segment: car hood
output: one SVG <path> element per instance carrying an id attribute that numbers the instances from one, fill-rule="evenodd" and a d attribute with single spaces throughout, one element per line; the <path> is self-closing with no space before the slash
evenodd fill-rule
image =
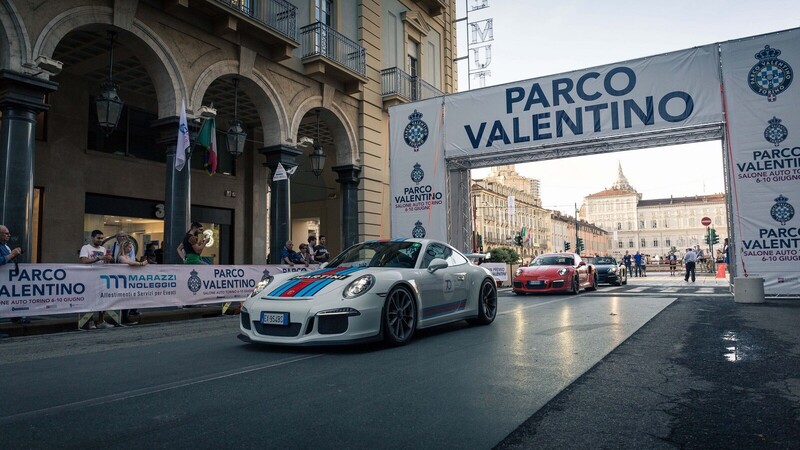
<path id="1" fill-rule="evenodd" d="M 617 265 L 609 264 L 598 264 L 600 265 L 595 264 L 594 266 L 598 271 L 603 272 L 607 271 L 612 267 L 616 268 L 618 267 Z"/>
<path id="2" fill-rule="evenodd" d="M 279 299 L 283 300 L 294 299 L 307 299 L 323 295 L 335 290 L 341 290 L 352 281 L 365 274 L 374 272 L 374 270 L 364 267 L 338 267 L 336 268 L 328 268 L 306 272 L 285 273 L 276 275 L 273 282 L 264 289 L 257 297 L 264 299 Z"/>
<path id="3" fill-rule="evenodd" d="M 528 276 L 557 276 L 559 271 L 565 268 L 569 269 L 573 269 L 573 266 L 561 265 L 550 265 L 548 266 L 535 266 L 523 267 L 521 271 L 521 275 Z"/>

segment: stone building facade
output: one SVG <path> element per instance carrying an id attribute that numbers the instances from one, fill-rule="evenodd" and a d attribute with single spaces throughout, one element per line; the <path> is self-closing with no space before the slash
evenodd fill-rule
<path id="1" fill-rule="evenodd" d="M 324 233 L 333 252 L 360 240 L 389 236 L 388 106 L 456 91 L 454 0 L 100 0 L 39 1 L 0 0 L 0 222 L 9 226 L 31 262 L 76 262 L 78 249 L 92 229 L 99 228 L 108 236 L 123 228 L 137 241 L 139 255 L 148 241 L 161 241 L 167 262 L 177 262 L 174 249 L 193 219 L 203 223 L 216 242 L 204 255 L 212 263 L 263 263 L 269 253 L 275 263 L 284 240 L 304 241 L 309 234 Z M 204 166 L 205 150 L 195 147 L 185 170 L 174 170 L 179 117 L 184 103 L 192 135 L 211 117 L 216 117 L 219 162 L 215 175 L 207 176 Z M 112 132 L 99 128 L 96 102 L 110 74 L 125 108 Z M 236 158 L 228 151 L 226 130 L 235 119 L 247 134 L 243 153 Z M 318 175 L 312 172 L 311 154 L 325 154 L 324 168 Z M 281 168 L 293 171 L 288 180 L 275 179 Z"/>

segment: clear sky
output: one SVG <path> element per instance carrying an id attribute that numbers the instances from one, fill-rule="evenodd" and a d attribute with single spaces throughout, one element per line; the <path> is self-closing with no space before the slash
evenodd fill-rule
<path id="1" fill-rule="evenodd" d="M 492 44 L 491 76 L 486 78 L 486 86 L 490 86 L 619 62 L 744 37 L 800 27 L 800 0 L 776 0 L 766 3 L 757 3 L 740 0 L 687 1 L 683 0 L 568 0 L 561 2 L 537 0 L 488 0 L 489 7 L 469 14 L 470 22 L 490 18 L 494 20 L 494 40 Z M 543 206 L 573 214 L 575 202 L 579 208 L 584 196 L 608 188 L 616 180 L 618 162 L 631 185 L 647 199 L 708 194 L 724 192 L 721 141 L 646 149 L 517 165 L 517 172 L 541 180 Z M 457 27 L 459 55 L 466 55 L 465 26 Z M 466 63 L 462 60 L 459 64 L 459 89 L 467 90 Z M 459 17 L 463 17 L 465 5 L 473 0 L 456 0 Z M 473 170 L 474 179 L 488 175 L 488 169 Z M 472 88 L 480 87 L 479 80 L 472 80 Z"/>

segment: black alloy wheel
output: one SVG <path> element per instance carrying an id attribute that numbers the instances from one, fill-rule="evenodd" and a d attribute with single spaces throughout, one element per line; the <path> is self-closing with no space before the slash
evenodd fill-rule
<path id="1" fill-rule="evenodd" d="M 417 311 L 416 302 L 412 294 L 405 288 L 401 287 L 397 287 L 390 292 L 387 296 L 384 308 L 383 317 L 383 328 L 385 341 L 389 344 L 395 346 L 403 345 L 409 342 L 413 336 L 417 325 Z"/>
<path id="2" fill-rule="evenodd" d="M 478 317 L 474 319 L 469 319 L 467 323 L 481 325 L 487 325 L 493 322 L 497 313 L 497 292 L 495 284 L 490 280 L 486 278 L 481 285 L 478 301 Z"/>

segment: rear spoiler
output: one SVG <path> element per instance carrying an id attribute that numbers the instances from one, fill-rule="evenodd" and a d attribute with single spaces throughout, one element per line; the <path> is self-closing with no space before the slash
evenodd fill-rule
<path id="1" fill-rule="evenodd" d="M 490 253 L 466 253 L 463 255 L 469 259 L 488 259 L 492 256 L 491 255 Z"/>

